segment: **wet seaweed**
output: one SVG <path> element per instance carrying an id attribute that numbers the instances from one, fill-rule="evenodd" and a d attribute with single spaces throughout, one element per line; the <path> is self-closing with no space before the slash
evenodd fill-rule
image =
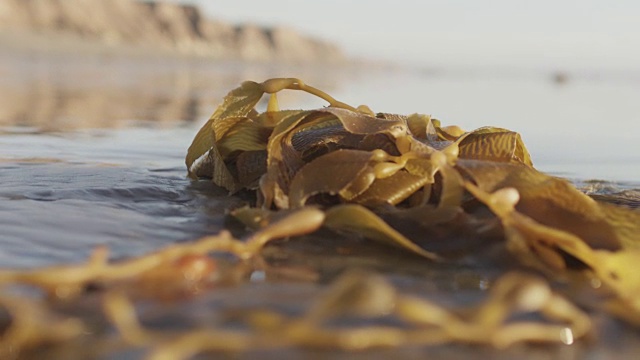
<path id="1" fill-rule="evenodd" d="M 98 311 L 116 334 L 120 346 L 145 349 L 149 359 L 185 359 L 204 352 L 219 351 L 230 352 L 281 349 L 296 347 L 359 351 L 373 348 L 449 344 L 471 344 L 503 349 L 518 343 L 548 343 L 571 344 L 595 332 L 591 314 L 601 311 L 633 326 L 640 326 L 640 279 L 633 267 L 640 259 L 640 213 L 620 200 L 586 195 L 567 181 L 538 172 L 519 133 L 500 128 L 486 127 L 467 132 L 456 126 L 446 126 L 429 115 L 376 113 L 366 106 L 352 107 L 297 79 L 288 78 L 246 83 L 231 91 L 195 137 L 186 155 L 187 174 L 196 181 L 206 178 L 233 194 L 241 192 L 253 194 L 253 205 L 232 210 L 229 215 L 252 230 L 240 240 L 227 231 L 191 242 L 176 244 L 147 255 L 117 261 L 109 260 L 107 248 L 98 248 L 86 263 L 27 270 L 0 270 L 0 285 L 4 287 L 0 305 L 8 317 L 0 338 L 0 353 L 5 357 L 81 338 L 92 327 L 90 319 L 58 311 L 56 306 L 97 295 Z M 212 326 L 162 330 L 143 324 L 136 304 L 145 302 L 179 301 L 208 292 L 221 284 L 243 284 L 257 271 L 271 271 L 265 248 L 286 245 L 320 232 L 336 235 L 324 246 L 334 246 L 343 236 L 364 241 L 359 247 L 340 250 L 346 262 L 371 239 L 371 246 L 388 247 L 427 266 L 474 264 L 495 265 L 503 274 L 490 284 L 486 297 L 470 306 L 444 306 L 422 296 L 401 292 L 386 278 L 373 272 L 352 269 L 337 277 L 314 302 L 294 315 L 273 309 L 252 308 L 235 317 L 239 327 Z M 276 93 L 285 90 L 304 91 L 327 101 L 328 107 L 312 110 L 280 110 Z M 41 289 L 40 301 L 29 296 L 9 295 L 16 286 Z M 270 96 L 267 110 L 260 113 L 256 108 L 262 96 Z M 597 296 L 587 301 L 577 288 L 586 286 Z"/>

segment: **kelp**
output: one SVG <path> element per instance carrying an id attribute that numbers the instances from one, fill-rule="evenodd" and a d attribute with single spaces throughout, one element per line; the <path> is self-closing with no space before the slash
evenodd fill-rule
<path id="1" fill-rule="evenodd" d="M 579 192 L 568 182 L 542 174 L 533 168 L 531 158 L 519 134 L 502 128 L 486 127 L 469 132 L 442 128 L 441 122 L 428 116 L 415 114 L 408 116 L 381 113 L 374 115 L 368 107 L 355 108 L 342 103 L 296 79 L 272 79 L 261 83 L 245 82 L 240 88 L 231 92 L 217 111 L 198 134 L 187 155 L 187 167 L 200 173 L 206 169 L 212 172 L 201 177 L 211 177 L 216 184 L 238 191 L 243 185 L 236 178 L 232 185 L 221 181 L 215 171 L 204 165 L 194 165 L 194 160 L 202 151 L 191 150 L 200 142 L 201 132 L 217 123 L 227 123 L 236 118 L 223 115 L 250 112 L 245 102 L 249 97 L 255 105 L 262 94 L 269 93 L 274 100 L 275 93 L 283 89 L 304 90 L 329 101 L 329 108 L 306 111 L 280 111 L 272 100 L 267 111 L 255 117 L 279 119 L 261 127 L 262 137 L 252 136 L 253 130 L 247 132 L 244 140 L 238 139 L 231 146 L 224 134 L 206 151 L 220 156 L 213 162 L 224 163 L 227 169 L 251 171 L 237 162 L 238 154 L 264 149 L 267 163 L 256 167 L 263 171 L 259 180 L 258 207 L 283 209 L 295 208 L 314 203 L 329 206 L 335 203 L 356 203 L 371 207 L 390 205 L 407 205 L 402 202 L 425 191 L 430 192 L 429 198 L 422 201 L 442 205 L 463 206 L 462 177 L 488 191 L 514 186 L 521 194 L 518 209 L 537 220 L 556 228 L 565 227 L 585 240 L 593 247 L 613 250 L 638 243 L 634 237 L 639 227 L 636 214 L 597 202 Z"/>
<path id="2" fill-rule="evenodd" d="M 628 265 L 638 258 L 637 251 L 640 241 L 640 213 L 600 201 L 584 194 L 567 181 L 538 172 L 519 133 L 502 128 L 486 127 L 467 132 L 455 126 L 443 127 L 440 121 L 428 115 L 413 114 L 408 116 L 374 112 L 367 106 L 354 107 L 344 104 L 296 79 L 273 79 L 250 85 L 256 97 L 263 93 L 271 94 L 270 107 L 261 116 L 272 116 L 281 112 L 277 107 L 276 92 L 285 89 L 303 90 L 327 100 L 330 107 L 284 114 L 274 126 L 271 135 L 259 144 L 252 137 L 252 145 L 266 148 L 266 161 L 256 194 L 256 206 L 265 212 L 314 206 L 327 212 L 324 227 L 335 230 L 355 232 L 365 238 L 389 243 L 434 261 L 447 261 L 436 253 L 426 252 L 420 245 L 428 246 L 430 240 L 404 236 L 408 229 L 393 229 L 382 218 L 401 218 L 407 214 L 420 226 L 427 228 L 452 218 L 452 209 L 464 214 L 466 223 L 475 221 L 489 228 L 497 226 L 486 210 L 494 214 L 500 222 L 505 246 L 515 259 L 548 274 L 558 271 L 580 271 L 587 277 L 596 276 L 613 291 L 615 300 L 633 308 L 630 302 L 638 287 Z M 234 90 L 212 118 L 215 122 L 217 114 L 234 110 Z M 239 167 L 234 158 L 221 156 L 215 160 L 231 168 Z M 227 187 L 214 172 L 207 175 L 218 185 Z M 237 143 L 234 151 L 243 152 L 248 145 Z M 243 185 L 236 180 L 231 188 L 238 189 Z M 190 150 L 187 160 L 188 168 L 193 157 Z M 212 144 L 213 153 L 220 153 L 216 144 Z M 246 111 L 239 102 L 238 110 Z"/>
<path id="3" fill-rule="evenodd" d="M 106 248 L 98 248 L 85 263 L 26 270 L 0 270 L 0 305 L 7 317 L 0 334 L 0 354 L 16 357 L 31 349 L 77 340 L 91 332 L 93 319 L 61 314 L 56 307 L 98 294 L 101 315 L 115 331 L 118 345 L 147 349 L 149 359 L 187 359 L 200 353 L 275 350 L 300 347 L 355 351 L 386 347 L 468 344 L 503 349 L 518 343 L 550 343 L 571 344 L 597 333 L 590 314 L 602 311 L 634 326 L 640 326 L 640 277 L 634 269 L 640 258 L 640 212 L 634 209 L 635 199 L 588 196 L 567 181 L 538 172 L 519 133 L 493 126 L 467 132 L 456 126 L 445 126 L 431 115 L 374 113 L 368 106 L 352 107 L 295 78 L 248 81 L 231 91 L 195 137 L 185 157 L 189 178 L 207 178 L 233 195 L 243 191 L 249 206 L 229 210 L 229 216 L 250 229 L 242 239 L 226 231 L 190 242 L 178 243 L 143 256 L 112 261 Z M 246 283 L 254 273 L 275 271 L 265 254 L 268 247 L 285 247 L 298 237 L 312 239 L 315 247 L 348 239 L 365 246 L 394 247 L 396 253 L 428 266 L 492 266 L 505 273 L 491 281 L 486 297 L 470 306 L 443 306 L 429 299 L 430 293 L 413 294 L 400 291 L 386 277 L 363 269 L 349 269 L 331 281 L 316 300 L 295 314 L 278 309 L 248 308 L 235 315 L 232 328 L 222 324 L 184 329 L 156 329 L 140 321 L 139 302 L 176 301 L 206 293 L 219 286 Z M 276 93 L 286 89 L 303 91 L 326 100 L 330 106 L 313 110 L 280 110 Z M 43 299 L 8 295 L 17 286 L 41 289 Z M 588 301 L 566 288 L 586 286 L 595 296 Z M 260 112 L 256 107 L 264 95 L 270 96 L 266 111 Z M 348 264 L 352 249 L 334 249 Z"/>
<path id="4" fill-rule="evenodd" d="M 353 271 L 341 277 L 303 315 L 292 319 L 283 314 L 259 311 L 245 313 L 243 318 L 263 331 L 255 334 L 245 334 L 216 330 L 200 330 L 184 334 L 175 339 L 158 344 L 148 359 L 184 359 L 205 351 L 219 350 L 233 351 L 250 349 L 259 350 L 295 346 L 318 348 L 336 348 L 353 351 L 375 348 L 414 345 L 430 345 L 461 341 L 470 343 L 491 345 L 501 349 L 520 342 L 561 342 L 569 344 L 587 334 L 592 328 L 588 316 L 563 298 L 551 292 L 547 285 L 540 279 L 521 274 L 510 274 L 497 282 L 487 301 L 479 305 L 474 312 L 462 315 L 424 299 L 397 293 L 389 283 L 378 277 Z M 337 328 L 326 326 L 333 319 L 344 316 L 372 319 L 386 317 L 393 317 L 411 326 L 407 328 L 388 326 L 374 326 Z M 145 334 L 142 338 L 152 343 L 154 336 L 130 322 L 120 320 L 122 333 Z M 540 313 L 544 319 L 537 321 L 521 321 L 509 319 L 515 314 Z M 118 310 L 120 316 L 127 310 Z"/>
<path id="5" fill-rule="evenodd" d="M 51 267 L 27 271 L 3 271 L 0 283 L 5 286 L 20 284 L 36 285 L 58 301 L 66 301 L 83 296 L 88 284 L 101 284 L 101 313 L 118 332 L 118 341 L 131 347 L 148 349 L 147 359 L 188 359 L 203 352 L 220 351 L 230 352 L 271 350 L 298 347 L 358 351 L 383 347 L 435 345 L 460 342 L 490 346 L 500 349 L 522 342 L 570 344 L 592 332 L 591 321 L 585 313 L 549 287 L 541 277 L 521 273 L 510 273 L 497 280 L 486 300 L 469 310 L 452 309 L 414 295 L 403 294 L 381 276 L 361 271 L 350 271 L 337 278 L 301 315 L 293 316 L 276 310 L 254 309 L 243 311 L 239 320 L 254 329 L 248 332 L 219 327 L 206 327 L 183 330 L 163 330 L 148 328 L 140 322 L 134 303 L 135 299 L 163 299 L 168 292 L 174 295 L 188 285 L 192 294 L 220 282 L 221 271 L 211 257 L 201 258 L 202 254 L 224 252 L 234 254 L 244 266 L 253 269 L 260 267 L 261 250 L 268 242 L 286 235 L 299 235 L 315 230 L 315 226 L 301 222 L 301 217 L 322 217 L 321 212 L 302 209 L 290 212 L 269 224 L 244 241 L 232 238 L 228 233 L 207 237 L 195 242 L 174 245 L 150 254 L 128 260 L 112 262 L 104 261 L 105 250 L 101 248 L 84 264 Z M 0 349 L 6 355 L 16 356 L 31 348 L 80 339 L 91 331 L 91 319 L 61 316 L 52 312 L 45 302 L 3 296 L 0 304 L 12 319 L 0 338 Z M 343 317 L 358 318 L 356 323 L 338 326 L 333 322 Z M 396 319 L 396 325 L 379 324 L 381 319 Z M 518 317 L 532 313 L 535 318 Z M 69 287 L 80 291 L 68 292 Z"/>

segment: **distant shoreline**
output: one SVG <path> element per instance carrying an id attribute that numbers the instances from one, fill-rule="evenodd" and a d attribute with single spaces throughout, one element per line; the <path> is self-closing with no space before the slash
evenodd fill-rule
<path id="1" fill-rule="evenodd" d="M 95 2 L 83 0 L 4 0 L 0 9 L 0 52 L 13 52 L 38 55 L 56 55 L 68 53 L 87 56 L 167 57 L 181 59 L 236 60 L 250 63 L 329 64 L 339 64 L 351 61 L 338 46 L 330 42 L 311 37 L 289 28 L 280 26 L 264 27 L 253 24 L 235 25 L 207 17 L 197 7 L 163 1 L 142 2 L 133 0 L 105 1 Z"/>

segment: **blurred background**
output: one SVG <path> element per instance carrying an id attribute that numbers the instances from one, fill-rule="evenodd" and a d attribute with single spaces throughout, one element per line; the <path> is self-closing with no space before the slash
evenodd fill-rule
<path id="1" fill-rule="evenodd" d="M 431 114 L 446 124 L 458 124 L 467 130 L 492 124 L 521 132 L 538 168 L 570 177 L 632 181 L 640 178 L 640 129 L 637 124 L 640 116 L 640 21 L 640 3 L 628 0 L 608 4 L 597 0 L 528 2 L 502 0 L 480 1 L 358 1 L 218 0 L 150 1 L 118 0 L 0 0 L 0 125 L 5 131 L 66 132 L 84 129 L 111 129 L 191 127 L 195 130 L 203 123 L 227 91 L 246 79 L 259 81 L 274 76 L 299 77 L 348 103 L 369 105 L 376 111 Z M 295 107 L 324 105 L 298 93 L 282 104 Z M 175 139 L 185 149 L 190 138 Z"/>

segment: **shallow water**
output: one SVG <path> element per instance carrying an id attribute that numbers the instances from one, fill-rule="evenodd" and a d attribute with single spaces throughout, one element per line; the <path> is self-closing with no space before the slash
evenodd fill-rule
<path id="1" fill-rule="evenodd" d="M 190 129 L 130 129 L 126 131 L 102 131 L 98 133 L 84 132 L 80 134 L 49 135 L 17 134 L 3 136 L 0 145 L 4 154 L 10 153 L 14 156 L 0 160 L 0 178 L 2 182 L 0 193 L 0 226 L 2 230 L 2 251 L 0 259 L 4 266 L 29 266 L 81 260 L 86 257 L 90 250 L 98 244 L 108 244 L 116 256 L 139 254 L 174 241 L 191 239 L 220 229 L 221 215 L 232 200 L 226 197 L 210 198 L 206 193 L 221 195 L 220 191 L 204 184 L 193 184 L 185 178 L 182 163 L 182 147 L 176 139 L 186 140 L 191 134 Z"/>
<path id="2" fill-rule="evenodd" d="M 62 62 L 33 60 L 28 64 L 5 61 L 0 68 L 11 75 L 0 80 L 0 236 L 0 267 L 32 267 L 84 260 L 96 245 L 108 245 L 114 258 L 143 254 L 173 242 L 190 240 L 234 225 L 225 215 L 227 210 L 245 203 L 204 181 L 194 182 L 186 178 L 184 156 L 192 138 L 226 92 L 245 79 L 261 80 L 273 76 L 294 75 L 281 68 L 244 68 L 230 64 L 222 66 L 197 64 L 184 67 L 163 63 L 151 68 L 124 61 L 111 61 L 106 68 L 88 66 L 77 69 Z M 538 169 L 565 177 L 596 192 L 610 193 L 626 189 L 637 195 L 640 188 L 640 130 L 636 125 L 640 115 L 640 104 L 636 100 L 640 85 L 637 79 L 570 77 L 568 84 L 554 84 L 547 74 L 482 72 L 409 72 L 404 70 L 341 72 L 336 78 L 304 69 L 308 82 L 355 106 L 364 102 L 377 111 L 404 113 L 430 113 L 447 124 L 457 124 L 467 129 L 492 125 L 520 131 Z M 396 268 L 393 283 L 405 291 L 428 292 L 433 297 L 441 297 L 449 303 L 477 297 L 485 278 L 496 274 L 475 269 L 426 269 L 392 253 L 385 260 L 385 269 Z M 299 303 L 309 303 L 322 288 L 315 285 L 262 286 L 264 275 L 255 274 L 253 285 L 216 293 L 201 300 L 205 304 L 231 302 L 235 307 L 250 306 L 252 297 L 294 312 Z M 323 270 L 336 272 L 345 267 L 344 261 L 332 261 L 316 242 L 304 244 L 288 258 L 289 262 L 307 265 L 322 263 Z M 609 347 L 534 350 L 529 358 L 553 356 L 584 357 L 587 351 L 606 356 Z M 479 358 L 487 355 L 468 348 L 444 348 L 429 354 L 441 357 Z M 298 95 L 280 98 L 281 106 L 295 108 L 323 105 Z M 634 335 L 627 333 L 618 340 L 626 352 L 633 352 Z M 363 266 L 382 267 L 365 255 L 352 261 Z M 420 355 L 415 349 L 401 349 L 391 354 Z M 310 278 L 317 280 L 332 275 L 311 273 Z M 240 305 L 233 299 L 246 299 Z M 301 355 L 294 351 L 287 356 Z"/>

